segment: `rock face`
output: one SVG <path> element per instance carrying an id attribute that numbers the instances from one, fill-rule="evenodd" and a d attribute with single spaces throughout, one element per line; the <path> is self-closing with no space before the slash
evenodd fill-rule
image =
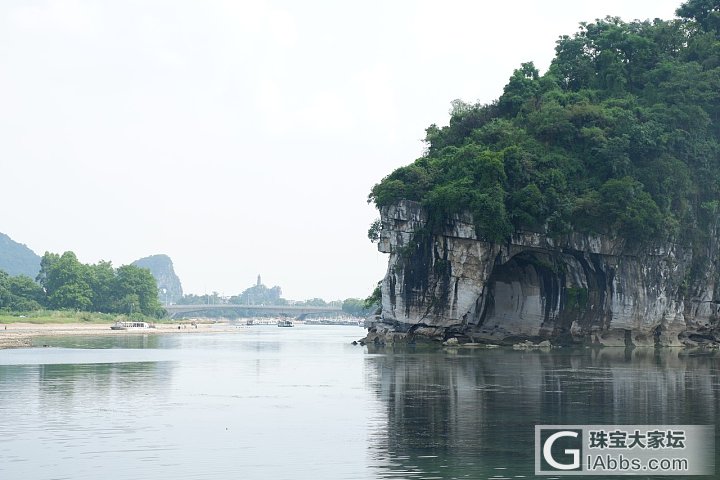
<path id="1" fill-rule="evenodd" d="M 717 269 L 714 264 L 718 246 L 717 235 L 712 235 L 703 248 L 690 248 L 674 244 L 631 246 L 621 239 L 575 234 L 556 239 L 540 233 L 518 232 L 504 245 L 488 243 L 478 238 L 470 215 L 460 215 L 447 222 L 442 233 L 428 233 L 426 212 L 416 202 L 402 201 L 397 204 L 382 208 L 379 250 L 390 254 L 388 270 L 382 285 L 382 314 L 370 327 L 367 340 L 382 343 L 423 339 L 446 340 L 453 337 L 468 342 L 512 343 L 525 339 L 550 340 L 554 343 L 591 343 L 616 346 L 643 345 L 677 346 L 715 341 L 720 334 L 716 329 L 718 321 Z"/>
<path id="2" fill-rule="evenodd" d="M 40 263 L 41 257 L 26 246 L 15 241 L 5 234 L 0 233 L 0 269 L 13 276 L 20 275 L 26 275 L 34 279 L 40 271 Z"/>
<path id="3" fill-rule="evenodd" d="M 156 280 L 158 286 L 159 298 L 162 304 L 171 303 L 175 303 L 180 300 L 183 295 L 182 285 L 174 270 L 172 261 L 168 255 L 159 254 L 142 258 L 132 263 L 136 266 L 149 269 Z"/>

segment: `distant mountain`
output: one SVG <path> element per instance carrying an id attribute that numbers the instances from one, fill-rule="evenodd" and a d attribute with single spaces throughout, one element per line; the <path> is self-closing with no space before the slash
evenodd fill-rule
<path id="1" fill-rule="evenodd" d="M 41 256 L 39 256 L 25 245 L 14 241 L 7 235 L 0 233 L 0 269 L 13 276 L 21 275 L 26 275 L 34 279 L 39 272 Z"/>
<path id="2" fill-rule="evenodd" d="M 161 303 L 175 303 L 182 298 L 183 292 L 181 282 L 174 270 L 172 261 L 169 256 L 163 254 L 159 254 L 142 258 L 131 263 L 136 266 L 149 269 L 152 274 L 155 278 L 158 284 L 159 296 Z"/>

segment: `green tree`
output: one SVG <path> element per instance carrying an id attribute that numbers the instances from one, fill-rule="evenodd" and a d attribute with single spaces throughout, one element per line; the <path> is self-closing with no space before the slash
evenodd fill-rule
<path id="1" fill-rule="evenodd" d="M 380 238 L 380 233 L 382 229 L 382 225 L 380 219 L 376 219 L 371 225 L 368 230 L 367 234 L 368 238 L 372 243 L 379 242 Z"/>
<path id="2" fill-rule="evenodd" d="M 10 276 L 5 271 L 0 271 L 0 310 L 5 311 L 24 312 L 41 309 L 45 300 L 44 293 L 39 285 L 29 277 L 23 275 L 17 276 Z"/>
<path id="3" fill-rule="evenodd" d="M 85 311 L 91 310 L 92 304 L 92 291 L 86 282 L 79 281 L 77 282 L 69 282 L 58 287 L 49 297 L 49 304 L 52 308 L 59 309 L 71 309 Z"/>
<path id="4" fill-rule="evenodd" d="M 53 253 L 47 252 L 41 257 L 41 267 L 39 272 L 36 278 L 36 280 L 47 292 L 48 274 L 60 258 L 60 255 Z"/>
<path id="5" fill-rule="evenodd" d="M 37 306 L 37 308 L 30 308 L 34 309 L 40 308 L 45 302 L 45 295 L 40 285 L 28 276 L 22 275 L 9 277 L 7 283 L 9 291 L 13 295 L 24 299 L 29 302 L 34 302 Z"/>
<path id="6" fill-rule="evenodd" d="M 151 316 L 161 316 L 164 311 L 159 301 L 158 296 L 157 284 L 154 278 L 148 269 L 137 267 L 133 265 L 126 265 L 118 268 L 115 280 L 114 291 L 117 299 L 116 302 L 118 310 L 129 311 L 136 308 L 141 313 Z"/>
<path id="7" fill-rule="evenodd" d="M 98 264 L 90 265 L 88 269 L 89 276 L 88 281 L 93 293 L 93 299 L 92 310 L 100 312 L 111 312 L 115 311 L 114 304 L 117 298 L 117 294 L 114 290 L 116 273 L 110 262 L 100 261 Z"/>
<path id="8" fill-rule="evenodd" d="M 681 5 L 675 12 L 680 17 L 693 20 L 697 22 L 707 31 L 716 31 L 720 30 L 720 1 L 716 0 L 689 0 Z"/>
<path id="9" fill-rule="evenodd" d="M 93 302 L 93 293 L 89 283 L 88 267 L 79 262 L 76 256 L 73 252 L 68 251 L 59 256 L 55 254 L 46 253 L 41 260 L 41 269 L 38 277 L 48 299 L 48 304 L 51 308 L 60 309 L 91 310 Z"/>
<path id="10" fill-rule="evenodd" d="M 375 311 L 379 309 L 382 303 L 382 292 L 381 288 L 382 284 L 382 279 L 376 285 L 373 291 L 363 302 L 364 309 L 368 311 Z"/>
<path id="11" fill-rule="evenodd" d="M 509 83 L 505 86 L 504 91 L 498 102 L 498 108 L 501 114 L 506 115 L 514 115 L 518 114 L 525 103 L 531 101 L 538 101 L 537 96 L 540 90 L 539 77 L 539 72 L 532 62 L 528 62 L 522 64 L 520 69 L 516 69 L 510 79 Z"/>
<path id="12" fill-rule="evenodd" d="M 355 298 L 347 298 L 342 303 L 342 311 L 350 315 L 362 317 L 368 315 L 370 312 L 370 310 L 366 308 L 364 300 Z"/>
<path id="13" fill-rule="evenodd" d="M 689 0 L 678 9 L 679 19 L 625 22 L 615 16 L 581 24 L 576 34 L 559 37 L 551 67 L 542 76 L 530 61 L 515 69 L 498 102 L 484 105 L 453 101 L 448 126 L 426 128 L 427 152 L 410 165 L 397 169 L 372 188 L 369 198 L 379 209 L 404 199 L 420 202 L 429 214 L 429 231 L 441 231 L 455 214 L 471 213 L 479 236 L 491 242 L 504 242 L 514 229 L 527 228 L 557 236 L 574 231 L 619 235 L 634 243 L 669 238 L 681 241 L 707 234 L 717 220 L 706 206 L 720 198 L 720 20 L 720 0 Z M 377 228 L 370 228 L 370 237 L 377 238 Z"/>
<path id="14" fill-rule="evenodd" d="M 130 265 L 113 268 L 111 263 L 102 261 L 94 265 L 81 264 L 73 252 L 66 252 L 61 255 L 46 252 L 41 261 L 41 268 L 38 278 L 40 290 L 47 299 L 46 303 L 50 308 L 61 309 L 70 309 L 111 313 L 139 313 L 152 316 L 161 316 L 164 312 L 159 301 L 156 281 L 149 270 Z M 31 286 L 25 282 L 23 287 L 30 292 Z M 36 290 L 34 299 L 42 298 Z"/>

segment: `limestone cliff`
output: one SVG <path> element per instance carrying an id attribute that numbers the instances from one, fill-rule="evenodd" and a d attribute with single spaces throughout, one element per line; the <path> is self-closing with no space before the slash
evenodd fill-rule
<path id="1" fill-rule="evenodd" d="M 25 275 L 34 279 L 37 275 L 40 269 L 40 257 L 25 245 L 14 241 L 7 235 L 0 233 L 0 270 L 12 275 Z"/>
<path id="2" fill-rule="evenodd" d="M 703 248 L 692 249 L 675 244 L 632 246 L 617 238 L 572 234 L 556 239 L 540 233 L 517 232 L 504 244 L 488 243 L 478 238 L 470 215 L 455 215 L 440 233 L 428 233 L 426 212 L 415 202 L 403 200 L 395 204 L 382 207 L 379 251 L 390 254 L 388 270 L 382 285 L 382 314 L 369 329 L 368 340 L 379 342 L 412 341 L 422 338 L 441 340 L 457 337 L 460 341 L 510 343 L 524 339 L 539 340 L 548 339 L 555 343 L 593 343 L 605 345 L 654 345 L 677 346 L 715 340 L 718 316 L 717 277 L 708 266 L 717 255 L 717 235 L 712 235 Z"/>
<path id="3" fill-rule="evenodd" d="M 159 299 L 162 304 L 175 303 L 181 299 L 183 295 L 182 285 L 180 279 L 175 273 L 172 261 L 169 256 L 161 254 L 148 256 L 135 261 L 133 265 L 143 268 L 148 268 L 157 282 Z"/>

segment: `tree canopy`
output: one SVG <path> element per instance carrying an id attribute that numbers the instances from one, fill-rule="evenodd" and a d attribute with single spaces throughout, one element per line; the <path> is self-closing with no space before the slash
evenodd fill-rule
<path id="1" fill-rule="evenodd" d="M 716 222 L 720 189 L 720 0 L 691 0 L 679 6 L 676 19 L 625 22 L 615 16 L 581 24 L 576 34 L 558 38 L 555 58 L 543 76 L 530 61 L 514 71 L 499 100 L 487 105 L 453 102 L 448 126 L 426 128 L 426 153 L 410 165 L 395 170 L 372 188 L 369 198 L 378 208 L 405 199 L 421 202 L 428 210 L 432 227 L 441 227 L 453 213 L 471 212 L 479 235 L 489 241 L 503 242 L 513 230 L 525 229 L 546 232 L 553 235 L 576 231 L 617 235 L 640 242 L 656 238 L 686 240 L 707 233 Z M 368 232 L 377 239 L 377 228 Z"/>
<path id="2" fill-rule="evenodd" d="M 26 276 L 13 277 L 0 270 L 0 310 L 13 311 L 28 311 L 43 308 L 101 312 L 106 313 L 138 313 L 158 317 L 165 314 L 158 299 L 156 282 L 149 270 L 130 265 L 114 268 L 110 262 L 102 261 L 94 265 L 82 264 L 73 252 L 66 252 L 62 255 L 46 252 L 40 263 L 41 267 L 36 281 Z"/>
<path id="3" fill-rule="evenodd" d="M 11 276 L 4 271 L 0 271 L 0 310 L 13 311 L 28 311 L 40 309 L 45 301 L 45 296 L 43 291 L 39 284 L 29 277 L 24 275 L 15 276 Z"/>
<path id="4" fill-rule="evenodd" d="M 152 316 L 161 316 L 164 312 L 159 301 L 156 281 L 148 269 L 127 265 L 115 269 L 110 262 L 101 261 L 92 265 L 81 263 L 73 252 L 68 251 L 61 255 L 46 252 L 41 261 L 41 268 L 37 280 L 44 291 L 46 306 L 55 309 L 69 309 L 110 313 L 140 313 Z"/>

